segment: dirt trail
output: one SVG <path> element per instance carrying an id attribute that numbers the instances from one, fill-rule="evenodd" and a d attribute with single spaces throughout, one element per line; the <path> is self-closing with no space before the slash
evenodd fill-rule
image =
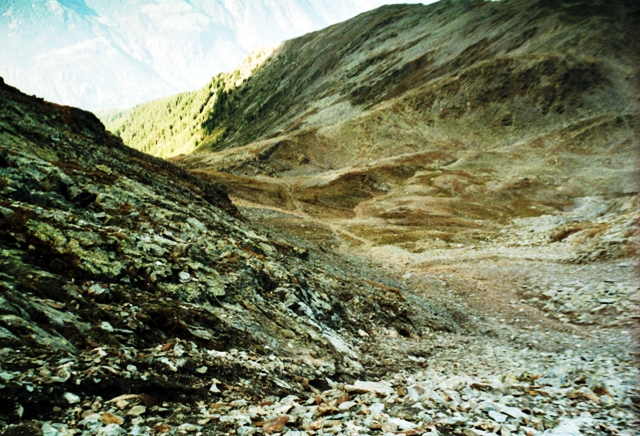
<path id="1" fill-rule="evenodd" d="M 283 181 L 281 184 L 286 187 L 289 194 L 289 198 L 295 206 L 294 210 L 285 209 L 273 206 L 267 206 L 252 202 L 241 198 L 230 196 L 232 200 L 238 207 L 256 209 L 265 209 L 287 215 L 293 216 L 320 226 L 326 226 L 332 231 L 336 239 L 340 240 L 347 239 L 345 240 L 355 241 L 365 247 L 373 247 L 373 242 L 357 235 L 349 231 L 339 224 L 325 221 L 315 218 L 304 211 L 304 208 L 292 193 L 293 189 L 290 184 Z"/>

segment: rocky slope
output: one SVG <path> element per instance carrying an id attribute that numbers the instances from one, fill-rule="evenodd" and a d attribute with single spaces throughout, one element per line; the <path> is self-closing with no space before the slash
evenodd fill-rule
<path id="1" fill-rule="evenodd" d="M 47 103 L 23 94 L 2 82 L 0 86 L 0 292 L 0 378 L 0 423 L 49 418 L 82 399 L 132 394 L 149 396 L 148 406 L 174 400 L 188 403 L 214 396 L 251 399 L 281 392 L 294 393 L 326 385 L 325 377 L 348 380 L 369 373 L 383 373 L 394 363 L 360 355 L 359 346 L 367 347 L 363 337 L 387 327 L 409 336 L 433 329 L 453 331 L 459 327 L 445 308 L 425 303 L 419 315 L 384 275 L 363 272 L 344 259 L 294 239 L 263 232 L 242 220 L 222 189 L 161 160 L 137 152 L 110 135 L 91 113 Z"/>
<path id="2" fill-rule="evenodd" d="M 0 8 L 0 46 L 4 47 L 0 66 L 0 75 L 24 91 L 56 102 L 90 109 L 123 108 L 145 101 L 200 87 L 216 72 L 233 69 L 247 53 L 263 46 L 279 44 L 283 40 L 335 23 L 382 4 L 382 0 L 355 0 L 348 2 L 329 0 L 283 0 L 278 2 L 186 0 L 112 0 L 1 0 Z"/>

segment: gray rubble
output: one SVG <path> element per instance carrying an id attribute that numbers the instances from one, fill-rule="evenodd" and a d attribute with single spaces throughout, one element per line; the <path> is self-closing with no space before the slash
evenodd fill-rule
<path id="1" fill-rule="evenodd" d="M 518 328 L 479 316 L 456 301 L 436 301 L 403 286 L 403 280 L 382 272 L 363 261 L 332 253 L 292 236 L 267 230 L 242 218 L 220 187 L 200 180 L 167 163 L 129 149 L 108 133 L 91 114 L 42 102 L 0 83 L 0 420 L 0 435 L 126 435 L 168 434 L 309 435 L 337 434 L 414 435 L 635 435 L 639 399 L 637 355 L 631 348 L 633 328 L 595 330 L 589 338 L 565 332 Z M 617 255 L 612 275 L 593 281 L 570 278 L 561 283 L 533 279 L 521 285 L 527 299 L 555 316 L 568 307 L 567 324 L 594 322 L 584 317 L 585 313 L 629 317 L 635 306 L 626 303 L 638 289 Z M 594 259 L 574 259 L 588 268 Z M 609 306 L 622 308 L 611 315 Z M 443 300 L 454 298 L 443 291 Z"/>

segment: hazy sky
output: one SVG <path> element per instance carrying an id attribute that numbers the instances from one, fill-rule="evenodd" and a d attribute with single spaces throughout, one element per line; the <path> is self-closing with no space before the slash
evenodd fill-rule
<path id="1" fill-rule="evenodd" d="M 432 1 L 400 0 L 0 0 L 0 75 L 11 85 L 54 102 L 93 110 L 113 107 L 124 108 L 149 100 L 202 87 L 217 73 L 232 70 L 249 52 L 265 46 L 274 46 L 281 42 L 350 18 L 358 14 L 385 4 L 412 3 L 432 3 Z"/>

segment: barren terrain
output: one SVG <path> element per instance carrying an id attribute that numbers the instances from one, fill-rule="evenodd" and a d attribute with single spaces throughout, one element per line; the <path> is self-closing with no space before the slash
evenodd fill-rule
<path id="1" fill-rule="evenodd" d="M 148 104 L 121 116 L 113 130 L 130 145 L 160 156 L 174 156 L 167 162 L 130 149 L 85 112 L 43 103 L 3 84 L 0 90 L 0 248 L 6 260 L 0 270 L 1 399 L 10 409 L 0 413 L 1 434 L 146 434 L 331 435 L 637 435 L 640 400 L 638 361 L 639 246 L 638 39 L 640 8 L 633 2 L 511 0 L 502 2 L 442 2 L 429 6 L 389 6 L 287 43 L 242 71 L 218 76 L 203 91 Z"/>

